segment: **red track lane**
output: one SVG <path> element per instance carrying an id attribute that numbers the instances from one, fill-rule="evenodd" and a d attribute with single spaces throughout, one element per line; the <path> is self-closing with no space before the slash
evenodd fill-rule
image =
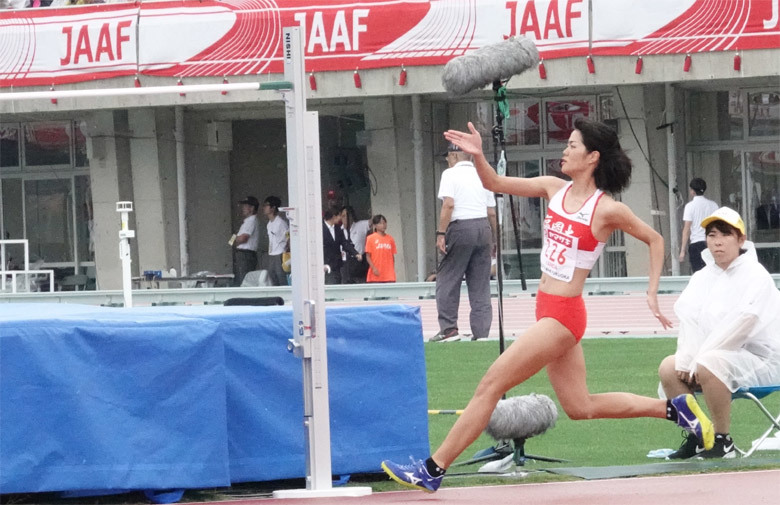
<path id="1" fill-rule="evenodd" d="M 676 336 L 678 323 L 672 307 L 680 294 L 666 294 L 658 295 L 658 300 L 661 311 L 673 322 L 673 328 L 664 330 L 658 320 L 654 318 L 647 305 L 646 297 L 642 294 L 622 295 L 584 296 L 588 314 L 588 324 L 585 336 L 622 336 L 639 335 Z M 535 298 L 525 295 L 515 297 L 504 297 L 504 333 L 507 338 L 513 338 L 519 335 L 535 322 Z M 332 305 L 405 304 L 420 307 L 423 330 L 423 335 L 427 340 L 439 331 L 436 303 L 435 299 L 415 300 L 402 300 L 357 302 L 332 302 Z M 462 295 L 460 302 L 458 325 L 459 331 L 462 335 L 471 333 L 469 321 L 469 304 L 467 295 Z M 492 300 L 493 310 L 493 319 L 490 336 L 497 339 L 499 333 L 498 318 L 498 303 L 496 298 Z"/>
<path id="2" fill-rule="evenodd" d="M 209 502 L 215 505 L 321 505 L 329 504 L 350 505 L 410 504 L 485 505 L 512 503 L 543 505 L 661 505 L 665 504 L 696 505 L 777 505 L 780 501 L 780 470 L 768 470 L 674 476 L 661 476 L 637 478 L 497 486 L 454 488 L 443 488 L 433 495 L 417 491 L 383 492 L 364 497 L 345 498 L 256 499 Z"/>

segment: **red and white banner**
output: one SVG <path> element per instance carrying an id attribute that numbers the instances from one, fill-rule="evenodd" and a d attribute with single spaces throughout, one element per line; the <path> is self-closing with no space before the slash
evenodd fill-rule
<path id="1" fill-rule="evenodd" d="M 544 58 L 596 55 L 643 55 L 774 48 L 780 48 L 780 0 L 365 0 L 356 2 L 328 0 L 218 0 L 175 1 L 93 5 L 67 8 L 0 11 L 0 86 L 48 85 L 138 74 L 178 77 L 245 75 L 282 72 L 281 35 L 284 26 L 301 26 L 305 35 L 306 70 L 314 72 L 441 64 L 468 51 L 519 34 L 535 40 Z M 589 11 L 593 19 L 589 33 Z"/>

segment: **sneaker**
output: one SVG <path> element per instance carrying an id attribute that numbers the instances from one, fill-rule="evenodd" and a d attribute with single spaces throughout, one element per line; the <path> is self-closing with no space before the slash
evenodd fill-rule
<path id="1" fill-rule="evenodd" d="M 461 339 L 457 329 L 449 329 L 451 330 L 442 331 L 438 333 L 429 340 L 432 342 L 439 342 L 443 343 L 448 342 L 455 342 Z"/>
<path id="2" fill-rule="evenodd" d="M 696 436 L 706 450 L 712 449 L 714 442 L 714 429 L 711 422 L 701 409 L 695 398 L 692 394 L 684 394 L 676 397 L 671 400 L 672 405 L 677 409 L 677 425 Z"/>
<path id="3" fill-rule="evenodd" d="M 737 457 L 734 443 L 730 435 L 716 434 L 713 447 L 708 450 L 697 450 L 698 454 L 696 459 L 709 459 L 720 458 L 729 459 Z"/>
<path id="4" fill-rule="evenodd" d="M 412 463 L 408 465 L 399 465 L 387 460 L 383 461 L 381 464 L 382 469 L 389 475 L 391 479 L 404 486 L 424 491 L 430 493 L 435 492 L 439 487 L 444 475 L 435 478 L 430 475 L 423 460 L 415 460 L 410 457 Z"/>
<path id="5" fill-rule="evenodd" d="M 670 454 L 665 458 L 666 460 L 681 459 L 688 459 L 693 457 L 703 450 L 701 447 L 697 453 L 698 437 L 694 434 L 683 431 L 682 433 L 683 437 L 683 441 L 678 449 Z"/>

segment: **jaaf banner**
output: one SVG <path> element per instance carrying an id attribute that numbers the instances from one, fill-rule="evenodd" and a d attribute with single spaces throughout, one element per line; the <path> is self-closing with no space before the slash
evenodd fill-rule
<path id="1" fill-rule="evenodd" d="M 282 72 L 281 37 L 283 27 L 300 25 L 305 37 L 306 70 L 312 72 L 442 64 L 469 51 L 517 34 L 533 39 L 545 59 L 589 55 L 641 55 L 780 48 L 779 0 L 367 0 L 355 2 L 327 0 L 314 2 L 299 0 L 178 0 L 0 11 L 0 86 L 50 85 L 137 74 L 178 77 L 249 75 Z"/>

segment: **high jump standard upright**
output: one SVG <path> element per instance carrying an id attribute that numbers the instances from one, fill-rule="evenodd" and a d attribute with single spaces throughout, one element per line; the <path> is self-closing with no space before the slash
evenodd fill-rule
<path id="1" fill-rule="evenodd" d="M 300 27 L 283 29 L 284 79 L 292 84 L 291 90 L 282 92 L 285 103 L 288 174 L 288 191 L 291 207 L 286 209 L 290 224 L 293 313 L 293 338 L 289 340 L 288 349 L 303 360 L 304 426 L 306 442 L 306 489 L 274 491 L 274 497 L 287 498 L 336 496 L 363 496 L 371 493 L 370 487 L 332 487 L 328 377 L 324 296 L 324 274 L 321 211 L 321 190 L 318 115 L 316 111 L 307 112 L 304 86 L 305 66 L 303 55 L 303 38 Z"/>
<path id="2" fill-rule="evenodd" d="M 278 82 L 192 85 L 23 92 L 0 92 L 0 101 L 60 99 L 81 97 L 132 96 L 179 93 L 218 92 L 234 90 L 276 90 L 280 92 L 285 104 L 289 199 L 291 206 L 286 209 L 290 224 L 291 254 L 292 258 L 293 336 L 288 343 L 288 349 L 302 359 L 304 412 L 303 424 L 306 443 L 306 489 L 274 491 L 274 497 L 286 498 L 338 496 L 359 496 L 371 494 L 371 487 L 332 487 L 326 328 L 324 304 L 324 269 L 322 253 L 321 196 L 318 113 L 306 111 L 303 36 L 299 27 L 283 28 L 283 52 L 285 81 Z"/>

